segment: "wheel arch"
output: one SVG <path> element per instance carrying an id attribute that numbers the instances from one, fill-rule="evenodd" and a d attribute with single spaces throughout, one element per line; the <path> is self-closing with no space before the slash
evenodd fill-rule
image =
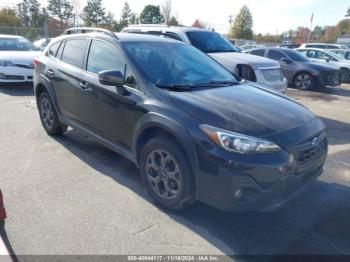
<path id="1" fill-rule="evenodd" d="M 192 169 L 193 173 L 196 173 L 197 167 L 198 162 L 196 157 L 192 139 L 191 139 L 190 135 L 185 128 L 177 123 L 173 120 L 166 117 L 155 114 L 148 114 L 142 119 L 138 123 L 135 128 L 134 137 L 134 153 L 135 159 L 137 166 L 139 166 L 140 158 L 140 154 L 143 146 L 151 139 L 156 136 L 162 136 L 170 139 L 179 145 L 181 149 L 185 154 L 187 158 Z"/>

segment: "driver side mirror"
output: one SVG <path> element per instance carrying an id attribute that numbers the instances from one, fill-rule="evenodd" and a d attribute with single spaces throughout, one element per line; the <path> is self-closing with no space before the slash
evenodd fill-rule
<path id="1" fill-rule="evenodd" d="M 284 57 L 279 60 L 282 62 L 283 62 L 287 64 L 291 64 L 292 62 L 293 61 L 288 58 Z"/>
<path id="2" fill-rule="evenodd" d="M 115 86 L 117 89 L 118 94 L 122 95 L 126 95 L 129 93 L 128 92 L 124 87 L 124 79 L 123 75 L 120 71 L 106 70 L 104 71 L 102 71 L 98 74 L 99 82 L 104 85 L 111 86 Z"/>

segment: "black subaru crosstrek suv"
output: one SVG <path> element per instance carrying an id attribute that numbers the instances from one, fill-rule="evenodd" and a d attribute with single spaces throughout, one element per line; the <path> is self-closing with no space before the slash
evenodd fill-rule
<path id="1" fill-rule="evenodd" d="M 321 173 L 327 154 L 327 138 L 324 123 L 306 108 L 287 97 L 258 84 L 239 79 L 206 55 L 190 45 L 174 40 L 153 36 L 125 33 L 114 33 L 100 29 L 75 28 L 67 30 L 63 36 L 53 39 L 40 58 L 35 60 L 35 71 L 34 82 L 38 108 L 42 124 L 48 135 L 62 135 L 69 126 L 87 134 L 109 148 L 134 162 L 139 169 L 145 186 L 155 202 L 166 208 L 181 209 L 198 200 L 224 210 L 244 211 L 251 210 L 267 211 L 277 208 L 295 196 L 316 180 Z"/>

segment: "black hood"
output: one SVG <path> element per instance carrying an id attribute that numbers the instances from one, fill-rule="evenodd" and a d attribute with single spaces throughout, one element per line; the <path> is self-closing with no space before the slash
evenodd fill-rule
<path id="1" fill-rule="evenodd" d="M 228 130 L 258 137 L 265 137 L 282 132 L 304 125 L 314 119 L 315 115 L 306 108 L 285 96 L 249 83 L 241 85 L 200 90 L 196 90 L 188 92 L 170 92 L 172 98 L 175 104 L 182 110 L 198 119 L 204 123 Z"/>

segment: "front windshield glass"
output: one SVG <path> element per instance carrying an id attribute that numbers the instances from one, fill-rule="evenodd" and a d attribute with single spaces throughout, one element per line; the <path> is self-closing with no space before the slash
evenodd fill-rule
<path id="1" fill-rule="evenodd" d="M 40 49 L 34 46 L 31 42 L 24 38 L 0 38 L 0 51 L 36 51 L 40 50 Z"/>
<path id="2" fill-rule="evenodd" d="M 284 51 L 293 61 L 302 62 L 310 62 L 310 60 L 303 54 L 297 51 L 291 50 L 284 50 Z"/>
<path id="3" fill-rule="evenodd" d="M 234 45 L 219 34 L 215 32 L 201 31 L 195 31 L 191 32 L 186 33 L 189 39 L 192 44 L 193 45 L 202 51 L 206 53 L 225 52 L 239 52 L 239 48 L 238 50 Z"/>
<path id="4" fill-rule="evenodd" d="M 130 42 L 124 44 L 124 49 L 129 57 L 146 77 L 153 83 L 160 87 L 174 87 L 185 86 L 189 88 L 213 84 L 225 83 L 232 84 L 238 83 L 238 81 L 232 74 L 199 50 L 189 45 L 180 43 L 148 42 Z"/>

